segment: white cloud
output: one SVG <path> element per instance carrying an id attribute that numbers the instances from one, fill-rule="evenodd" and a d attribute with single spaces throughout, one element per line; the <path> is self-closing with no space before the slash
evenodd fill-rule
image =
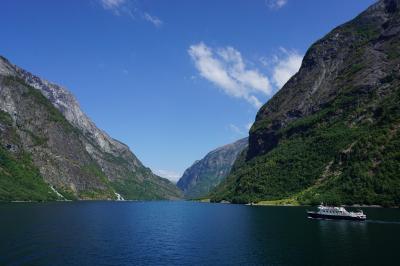
<path id="1" fill-rule="evenodd" d="M 133 0 L 98 0 L 104 9 L 111 11 L 116 15 L 119 16 L 124 15 L 128 16 L 133 19 L 139 18 L 152 24 L 157 27 L 160 27 L 163 23 L 163 21 L 159 18 L 155 16 L 143 11 L 139 9 Z"/>
<path id="2" fill-rule="evenodd" d="M 250 123 L 246 124 L 246 129 L 249 131 L 251 128 L 253 124 L 253 122 L 248 122 Z"/>
<path id="3" fill-rule="evenodd" d="M 241 126 L 238 126 L 234 124 L 229 124 L 228 129 L 236 135 L 243 136 L 247 136 L 250 129 L 253 124 L 252 122 L 251 122 Z"/>
<path id="4" fill-rule="evenodd" d="M 158 17 L 150 15 L 151 14 L 145 13 L 144 12 L 143 18 L 147 21 L 151 23 L 155 26 L 158 27 L 162 26 L 163 22 L 163 21 L 158 18 Z"/>
<path id="5" fill-rule="evenodd" d="M 243 59 L 241 53 L 232 47 L 213 49 L 207 46 L 203 43 L 199 43 L 194 45 L 190 46 L 188 52 L 194 62 L 197 69 L 202 77 L 213 83 L 220 88 L 227 94 L 234 97 L 244 99 L 256 107 L 260 107 L 261 103 L 257 97 L 260 95 L 271 95 L 272 89 L 269 79 L 258 71 L 257 69 L 248 69 L 245 64 Z"/>
<path id="6" fill-rule="evenodd" d="M 246 131 L 245 133 L 242 129 L 235 125 L 234 124 L 230 124 L 229 127 L 229 129 L 233 132 L 238 135 L 246 135 Z"/>
<path id="7" fill-rule="evenodd" d="M 101 2 L 104 8 L 108 9 L 112 9 L 117 8 L 126 2 L 124 1 L 126 0 L 101 0 Z"/>
<path id="8" fill-rule="evenodd" d="M 288 51 L 282 47 L 281 49 L 283 56 L 281 57 L 277 57 L 276 60 L 277 60 L 274 66 L 272 76 L 272 81 L 277 88 L 279 89 L 298 71 L 300 67 L 302 62 L 303 56 L 295 51 Z"/>
<path id="9" fill-rule="evenodd" d="M 100 2 L 102 5 L 104 9 L 110 10 L 116 15 L 121 15 L 121 7 L 125 4 L 125 0 L 100 0 Z"/>
<path id="10" fill-rule="evenodd" d="M 174 171 L 161 169 L 156 169 L 158 170 L 153 170 L 153 173 L 157 175 L 168 179 L 172 182 L 175 183 L 179 180 L 182 175 L 183 174 L 178 173 Z"/>
<path id="11" fill-rule="evenodd" d="M 259 60 L 262 65 L 266 67 L 269 66 L 269 63 L 267 58 L 265 57 L 260 57 Z"/>
<path id="12" fill-rule="evenodd" d="M 287 0 L 265 0 L 265 4 L 271 9 L 279 9 L 283 7 L 283 6 L 287 4 Z"/>

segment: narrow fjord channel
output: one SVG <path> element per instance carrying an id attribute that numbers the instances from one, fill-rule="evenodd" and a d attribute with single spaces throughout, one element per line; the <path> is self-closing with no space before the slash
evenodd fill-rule
<path id="1" fill-rule="evenodd" d="M 400 213 L 398 209 L 373 208 L 364 208 L 370 221 L 364 222 L 312 220 L 305 217 L 306 207 L 256 207 L 240 205 L 158 201 L 154 202 L 100 202 L 36 203 L 0 204 L 0 237 L 0 265 L 181 265 L 294 265 L 335 265 L 339 260 L 341 264 L 388 265 L 396 259 L 400 232 Z"/>

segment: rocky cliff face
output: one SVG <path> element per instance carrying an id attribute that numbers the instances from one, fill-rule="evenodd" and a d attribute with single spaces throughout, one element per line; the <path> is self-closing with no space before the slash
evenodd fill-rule
<path id="1" fill-rule="evenodd" d="M 170 199 L 180 197 L 180 192 L 172 183 L 153 174 L 150 169 L 144 167 L 127 146 L 118 141 L 113 139 L 95 125 L 82 111 L 73 95 L 66 89 L 42 79 L 12 64 L 4 58 L 0 56 L 0 108 L 4 118 L 1 143 L 3 147 L 3 153 L 16 163 L 21 162 L 18 151 L 30 156 L 31 166 L 38 168 L 43 181 L 52 191 L 48 194 L 54 196 L 54 190 L 58 191 L 67 198 L 91 199 L 98 198 L 117 198 L 116 193 L 120 194 L 127 199 Z M 14 173 L 9 169 L 9 177 L 11 184 Z M 11 191 L 7 197 L 14 200 Z"/>
<path id="2" fill-rule="evenodd" d="M 248 138 L 244 138 L 232 143 L 216 149 L 207 154 L 203 159 L 197 161 L 185 171 L 183 175 L 176 185 L 183 191 L 186 198 L 198 198 L 206 196 L 214 188 L 228 175 L 233 164 L 237 157 L 248 145 Z"/>
<path id="3" fill-rule="evenodd" d="M 400 204 L 400 179 L 391 172 L 400 169 L 398 154 L 392 153 L 398 147 L 399 135 L 399 97 L 400 13 L 398 0 L 380 0 L 353 20 L 338 27 L 310 47 L 304 58 L 299 72 L 290 79 L 280 91 L 259 110 L 249 136 L 249 148 L 247 154 L 238 160 L 226 181 L 216 190 L 214 200 L 227 199 L 238 202 L 281 199 L 286 198 L 306 203 L 324 201 L 339 203 Z"/>

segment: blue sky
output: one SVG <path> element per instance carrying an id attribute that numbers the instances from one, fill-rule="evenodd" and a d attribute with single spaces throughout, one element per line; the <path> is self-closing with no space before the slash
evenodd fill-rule
<path id="1" fill-rule="evenodd" d="M 201 158 L 212 149 L 246 136 L 250 125 L 254 120 L 258 107 L 269 99 L 299 67 L 302 57 L 310 45 L 335 27 L 357 15 L 371 4 L 374 0 L 217 0 L 186 1 L 182 0 L 155 1 L 145 0 L 34 0 L 2 0 L 0 4 L 2 32 L 0 46 L 0 53 L 14 63 L 44 78 L 68 88 L 77 98 L 82 108 L 95 123 L 113 137 L 126 143 L 145 165 L 161 175 L 175 179 L 196 160 Z"/>

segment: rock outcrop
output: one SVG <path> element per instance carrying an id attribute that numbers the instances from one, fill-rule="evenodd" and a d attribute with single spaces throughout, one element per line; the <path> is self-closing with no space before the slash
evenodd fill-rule
<path id="1" fill-rule="evenodd" d="M 169 181 L 155 175 L 139 161 L 126 145 L 112 138 L 98 128 L 83 112 L 74 96 L 66 89 L 38 77 L 12 64 L 5 57 L 0 57 L 0 109 L 4 120 L 1 125 L 3 129 L 1 142 L 3 153 L 16 163 L 22 162 L 19 157 L 23 154 L 29 156 L 33 168 L 37 167 L 44 183 L 53 189 L 47 194 L 54 198 L 53 190 L 57 191 L 66 198 L 89 199 L 116 199 L 116 193 L 127 199 L 175 199 L 181 196 L 180 191 Z M 4 193 L 4 199 L 21 199 L 13 197 L 13 192 Z M 9 168 L 9 173 L 5 174 L 10 183 L 15 176 Z M 29 194 L 23 200 L 29 200 Z M 18 191 L 18 184 L 14 189 Z M 41 199 L 47 199 L 44 195 Z"/>

